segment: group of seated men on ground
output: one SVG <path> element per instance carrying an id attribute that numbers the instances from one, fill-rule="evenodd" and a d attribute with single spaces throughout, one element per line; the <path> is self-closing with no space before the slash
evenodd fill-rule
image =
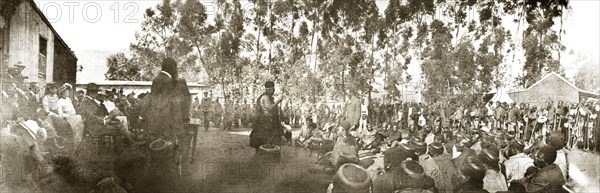
<path id="1" fill-rule="evenodd" d="M 553 128 L 546 125 L 538 130 L 534 127 L 526 131 L 531 133 L 525 138 L 524 131 L 511 129 L 491 121 L 473 124 L 472 122 L 454 127 L 447 127 L 440 124 L 423 125 L 410 121 L 407 128 L 402 129 L 402 122 L 390 123 L 384 122 L 379 126 L 367 125 L 362 128 L 354 125 L 348 129 L 341 128 L 335 119 L 317 125 L 309 116 L 301 128 L 298 138 L 294 140 L 294 145 L 316 150 L 325 155 L 319 158 L 318 169 L 329 173 L 336 172 L 343 164 L 354 163 L 362 167 L 372 182 L 371 189 L 375 192 L 399 192 L 420 190 L 434 192 L 563 192 L 568 189 L 562 186 L 567 183 L 567 150 L 564 146 L 571 142 L 565 139 L 565 132 L 561 129 L 572 129 L 565 126 Z M 330 186 L 330 191 L 337 192 L 354 186 L 334 183 Z M 591 147 L 595 146 L 595 139 L 590 137 L 586 146 Z M 383 164 L 377 161 L 379 157 L 383 156 Z M 565 123 L 568 119 L 569 114 L 565 112 Z M 583 147 L 583 141 L 579 140 L 580 147 Z M 525 126 L 515 127 L 524 130 Z M 590 130 L 594 127 L 590 124 Z M 474 120 L 479 119 L 472 116 Z"/>

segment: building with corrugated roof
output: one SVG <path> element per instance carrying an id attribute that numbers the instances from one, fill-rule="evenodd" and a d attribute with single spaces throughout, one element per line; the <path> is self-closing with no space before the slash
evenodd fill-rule
<path id="1" fill-rule="evenodd" d="M 564 103 L 575 103 L 584 102 L 590 99 L 596 99 L 600 98 L 600 94 L 583 90 L 577 87 L 572 83 L 563 77 L 556 73 L 552 72 L 547 75 L 526 89 L 514 91 L 509 91 L 508 94 L 513 101 L 517 103 L 527 103 L 533 105 L 540 105 L 545 104 L 549 101 L 553 101 L 556 105 L 560 100 Z"/>

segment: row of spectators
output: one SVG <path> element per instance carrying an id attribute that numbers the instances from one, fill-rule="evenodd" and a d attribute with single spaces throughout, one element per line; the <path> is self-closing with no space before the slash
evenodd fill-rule
<path id="1" fill-rule="evenodd" d="M 77 91 L 74 96 L 70 95 L 75 89 L 69 84 L 59 85 L 52 83 L 48 83 L 41 94 L 36 83 L 31 83 L 27 89 L 22 89 L 15 84 L 2 91 L 2 146 L 0 150 L 3 166 L 3 171 L 10 171 L 11 175 L 2 187 L 2 191 L 13 192 L 39 190 L 40 176 L 51 175 L 56 172 L 56 168 L 68 162 L 56 161 L 58 156 L 76 156 L 84 151 L 86 155 L 93 155 L 94 149 L 86 145 L 102 139 L 106 136 L 120 136 L 130 145 L 142 144 L 135 140 L 131 130 L 141 130 L 139 112 L 141 101 L 145 94 L 135 97 L 131 94 L 127 96 L 123 93 L 109 90 L 100 90 L 97 85 L 91 84 L 85 91 Z M 85 159 L 94 159 L 86 156 L 78 158 Z M 65 160 L 73 160 L 69 158 Z"/>
<path id="2" fill-rule="evenodd" d="M 325 156 L 320 158 L 318 170 L 329 172 L 344 170 L 341 166 L 348 163 L 353 163 L 362 168 L 372 183 L 368 186 L 375 192 L 429 191 L 434 192 L 565 192 L 568 188 L 563 187 L 570 175 L 567 170 L 567 154 L 574 148 L 598 151 L 598 103 L 577 104 L 549 103 L 539 108 L 532 105 L 499 103 L 489 102 L 478 108 L 457 104 L 437 105 L 409 104 L 401 105 L 404 111 L 399 111 L 397 120 L 384 121 L 380 125 L 369 122 L 363 127 L 358 123 L 347 130 L 339 126 L 339 121 L 334 119 L 319 125 L 311 117 L 307 118 L 301 129 L 299 137 L 295 140 L 295 145 L 318 151 Z M 329 189 L 334 192 L 358 188 L 359 184 L 352 184 L 350 180 L 336 179 Z M 348 177 L 354 179 L 361 179 L 360 174 L 353 170 L 355 176 Z M 376 161 L 382 157 L 383 163 Z"/>

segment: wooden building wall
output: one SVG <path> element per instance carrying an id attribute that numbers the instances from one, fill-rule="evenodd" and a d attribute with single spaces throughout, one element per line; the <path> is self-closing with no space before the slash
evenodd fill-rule
<path id="1" fill-rule="evenodd" d="M 54 50 L 54 35 L 51 29 L 46 24 L 27 0 L 19 5 L 15 14 L 11 19 L 9 57 L 9 65 L 14 65 L 20 63 L 26 67 L 23 72 L 23 75 L 28 77 L 27 82 L 38 82 L 42 85 L 53 80 Z M 46 53 L 46 69 L 38 69 L 40 49 L 39 51 L 40 36 L 47 40 Z M 44 77 L 40 75 L 45 75 L 45 79 Z"/>
<path id="2" fill-rule="evenodd" d="M 527 103 L 539 106 L 539 105 L 547 103 L 547 101 L 554 101 L 554 105 L 559 101 L 571 103 L 575 103 L 579 102 L 579 91 L 568 84 L 561 79 L 557 76 L 550 76 L 529 89 L 524 91 L 514 92 L 508 94 L 514 102 L 521 103 Z"/>
<path id="3" fill-rule="evenodd" d="M 59 83 L 69 83 L 72 85 L 76 85 L 77 61 L 71 54 L 69 48 L 62 44 L 58 38 L 55 38 L 54 45 L 55 45 L 54 49 L 53 72 L 53 81 Z"/>

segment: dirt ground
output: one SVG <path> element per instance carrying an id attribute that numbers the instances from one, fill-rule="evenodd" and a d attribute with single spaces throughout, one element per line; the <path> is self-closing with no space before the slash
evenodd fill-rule
<path id="1" fill-rule="evenodd" d="M 255 150 L 249 146 L 249 137 L 250 129 L 235 129 L 231 131 L 225 131 L 212 127 L 208 132 L 201 128 L 198 135 L 197 150 L 194 163 L 190 168 L 191 175 L 178 182 L 176 186 L 169 188 L 168 193 L 180 192 L 185 193 L 267 193 L 301 193 L 326 192 L 328 184 L 332 183 L 332 175 L 328 174 L 311 172 L 310 170 L 316 168 L 317 152 L 311 153 L 303 148 L 288 146 L 281 146 L 281 158 L 279 162 L 266 161 L 255 157 Z M 600 192 L 600 155 L 577 150 L 568 150 L 567 154 L 569 163 L 576 167 L 571 167 L 572 172 L 576 170 L 584 176 L 584 186 L 575 186 L 578 192 Z M 84 152 L 80 157 L 88 157 L 100 153 L 104 155 L 110 155 L 110 150 L 104 149 L 97 152 L 92 151 Z M 69 187 L 68 189 L 60 188 L 60 193 L 81 192 L 86 188 Z M 99 156 L 105 158 L 99 162 L 109 163 L 112 156 Z M 299 129 L 294 129 L 294 138 L 299 133 Z M 570 180 L 572 184 L 578 180 Z"/>
<path id="2" fill-rule="evenodd" d="M 212 129 L 206 133 L 201 129 L 198 138 L 196 161 L 193 166 L 194 172 L 190 192 L 225 192 L 229 193 L 240 192 L 272 193 L 299 192 L 325 192 L 331 180 L 331 175 L 319 173 L 311 173 L 309 169 L 314 168 L 317 157 L 316 151 L 311 156 L 309 151 L 302 148 L 287 146 L 282 146 L 280 162 L 265 161 L 254 157 L 255 150 L 248 145 L 250 129 L 239 129 L 227 132 L 219 129 Z"/>
<path id="3" fill-rule="evenodd" d="M 569 166 L 570 178 L 568 183 L 574 184 L 574 188 L 579 192 L 600 192 L 600 155 L 592 153 L 579 150 L 568 150 L 566 153 L 567 157 L 570 167 Z M 582 180 L 578 182 L 579 178 L 577 178 L 578 173 L 583 174 Z"/>

